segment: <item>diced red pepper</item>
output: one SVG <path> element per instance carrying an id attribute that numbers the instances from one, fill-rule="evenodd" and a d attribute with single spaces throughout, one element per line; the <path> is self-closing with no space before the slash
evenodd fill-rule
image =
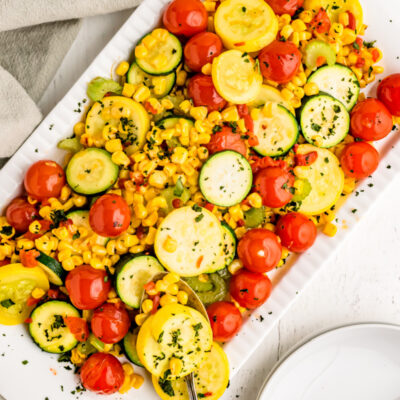
<path id="1" fill-rule="evenodd" d="M 172 205 L 174 208 L 178 208 L 182 206 L 182 202 L 181 199 L 177 198 L 176 198 L 172 200 Z"/>
<path id="2" fill-rule="evenodd" d="M 214 205 L 211 203 L 207 202 L 204 207 L 209 211 L 212 212 L 214 208 Z"/>
<path id="3" fill-rule="evenodd" d="M 202 395 L 205 397 L 210 397 L 214 394 L 211 392 L 207 392 Z"/>
<path id="4" fill-rule="evenodd" d="M 322 56 L 318 56 L 316 60 L 316 66 L 319 67 L 325 64 L 326 62 L 326 57 Z"/>
<path id="5" fill-rule="evenodd" d="M 123 179 L 119 179 L 118 181 L 118 185 L 120 189 L 125 189 L 125 182 L 129 180 L 130 179 L 125 178 Z"/>
<path id="6" fill-rule="evenodd" d="M 70 331 L 75 337 L 79 342 L 85 342 L 88 338 L 89 334 L 89 330 L 88 325 L 86 320 L 82 318 L 70 316 L 68 316 L 63 318 L 64 322 Z"/>
<path id="7" fill-rule="evenodd" d="M 38 266 L 38 262 L 36 258 L 41 254 L 36 250 L 28 250 L 30 251 L 21 250 L 19 255 L 20 255 L 21 262 L 24 266 L 28 268 L 32 268 Z"/>
<path id="8" fill-rule="evenodd" d="M 196 268 L 200 268 L 202 262 L 204 258 L 204 256 L 202 255 L 197 259 L 196 264 Z"/>
<path id="9" fill-rule="evenodd" d="M 61 221 L 59 225 L 61 227 L 67 227 L 67 228 L 71 226 L 72 224 L 73 226 L 73 222 L 72 219 L 68 219 L 64 221 Z"/>
<path id="10" fill-rule="evenodd" d="M 234 46 L 241 47 L 239 46 L 244 46 L 245 44 L 245 42 L 244 41 L 240 42 L 234 43 Z"/>
<path id="11" fill-rule="evenodd" d="M 245 221 L 242 219 L 240 219 L 237 221 L 237 225 L 240 227 L 241 227 L 245 225 Z"/>
<path id="12" fill-rule="evenodd" d="M 375 62 L 379 59 L 380 55 L 380 54 L 379 50 L 375 48 L 375 50 L 374 48 L 371 52 L 373 61 Z"/>
<path id="13" fill-rule="evenodd" d="M 10 264 L 10 260 L 9 258 L 5 258 L 5 259 L 0 261 L 0 267 L 3 266 Z"/>
<path id="14" fill-rule="evenodd" d="M 140 225 L 136 230 L 136 236 L 137 236 L 139 240 L 143 239 L 145 235 L 142 225 Z"/>
<path id="15" fill-rule="evenodd" d="M 287 165 L 285 161 L 281 160 L 273 160 L 270 156 L 266 156 L 262 158 L 256 156 L 252 156 L 251 159 L 255 161 L 251 164 L 253 174 L 255 174 L 262 169 L 269 167 L 274 167 L 287 168 Z"/>
<path id="16" fill-rule="evenodd" d="M 149 282 L 144 285 L 144 290 L 147 292 L 151 291 L 155 289 L 155 282 L 153 281 L 151 281 Z"/>
<path id="17" fill-rule="evenodd" d="M 363 68 L 365 64 L 365 62 L 366 62 L 364 58 L 360 57 L 358 57 L 356 64 L 355 63 L 356 68 Z"/>
<path id="18" fill-rule="evenodd" d="M 36 305 L 41 300 L 40 298 L 38 299 L 31 297 L 29 297 L 27 301 L 27 305 L 28 307 Z"/>
<path id="19" fill-rule="evenodd" d="M 28 324 L 33 322 L 32 318 L 29 317 L 23 321 L 26 323 L 28 323 Z"/>
<path id="20" fill-rule="evenodd" d="M 257 146 L 259 144 L 259 140 L 258 137 L 251 132 L 248 132 L 249 135 L 248 144 L 251 147 Z"/>
<path id="21" fill-rule="evenodd" d="M 48 298 L 53 299 L 57 299 L 59 296 L 59 291 L 56 289 L 49 289 L 47 293 Z"/>
<path id="22" fill-rule="evenodd" d="M 144 104 L 145 109 L 150 113 L 154 115 L 158 114 L 157 113 L 157 110 L 149 103 L 151 102 L 146 101 Z"/>
<path id="23" fill-rule="evenodd" d="M 239 117 L 244 120 L 246 129 L 250 132 L 254 132 L 254 124 L 253 120 L 250 115 L 249 112 L 248 106 L 244 104 L 240 105 L 238 105 L 236 106 L 238 111 Z"/>
<path id="24" fill-rule="evenodd" d="M 317 14 L 316 14 L 311 22 L 311 27 L 317 32 L 321 34 L 328 33 L 330 29 L 331 25 L 331 22 L 328 15 L 325 10 L 321 7 Z"/>
<path id="25" fill-rule="evenodd" d="M 161 295 L 157 294 L 152 298 L 153 303 L 153 307 L 151 311 L 151 314 L 155 314 L 157 312 L 160 302 L 160 296 Z"/>
<path id="26" fill-rule="evenodd" d="M 29 232 L 24 233 L 23 237 L 29 240 L 35 240 L 43 235 L 50 230 L 50 225 L 51 227 L 52 222 L 44 219 L 39 219 L 41 220 L 36 220 L 40 223 L 41 227 L 40 231 L 37 233 L 32 233 L 28 231 Z"/>
<path id="27" fill-rule="evenodd" d="M 356 19 L 353 13 L 349 11 L 347 11 L 347 13 L 349 17 L 349 23 L 346 27 L 352 30 L 355 30 L 356 28 Z"/>
<path id="28" fill-rule="evenodd" d="M 297 166 L 307 166 L 312 164 L 316 161 L 318 157 L 318 153 L 315 151 L 313 151 L 306 154 L 296 154 L 295 157 L 295 162 Z"/>

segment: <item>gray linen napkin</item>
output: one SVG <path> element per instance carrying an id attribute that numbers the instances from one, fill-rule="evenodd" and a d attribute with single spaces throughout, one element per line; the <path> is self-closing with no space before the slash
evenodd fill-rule
<path id="1" fill-rule="evenodd" d="M 76 19 L 92 15 L 108 13 L 119 10 L 136 7 L 142 0 L 0 0 L 0 140 L 2 144 L 0 148 L 0 158 L 10 157 L 29 135 L 42 118 L 42 114 L 35 103 L 39 101 L 77 35 L 82 21 Z M 0 167 L 5 162 L 0 160 Z"/>

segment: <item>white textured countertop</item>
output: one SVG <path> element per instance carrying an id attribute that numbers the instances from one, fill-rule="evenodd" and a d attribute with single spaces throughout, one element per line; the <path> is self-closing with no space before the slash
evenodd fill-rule
<path id="1" fill-rule="evenodd" d="M 339 253 L 328 263 L 305 291 L 299 295 L 298 300 L 280 322 L 266 338 L 263 344 L 250 361 L 244 366 L 230 386 L 223 399 L 239 399 L 254 400 L 266 376 L 278 360 L 294 345 L 308 336 L 339 325 L 357 322 L 369 322 L 374 321 L 396 323 L 400 323 L 400 176 L 386 190 L 385 196 L 378 201 L 366 218 L 360 221 Z M 131 11 L 126 11 L 104 16 L 89 18 L 84 21 L 79 35 L 41 101 L 40 105 L 45 115 L 60 100 L 129 15 Z"/>

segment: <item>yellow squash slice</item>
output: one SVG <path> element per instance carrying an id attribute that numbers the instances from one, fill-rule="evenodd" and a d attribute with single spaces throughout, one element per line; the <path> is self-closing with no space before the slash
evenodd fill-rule
<path id="1" fill-rule="evenodd" d="M 257 96 L 253 101 L 249 103 L 249 107 L 262 107 L 265 103 L 270 102 L 277 103 L 281 105 L 287 109 L 293 114 L 295 113 L 293 106 L 288 102 L 284 99 L 279 90 L 272 86 L 263 84 Z"/>

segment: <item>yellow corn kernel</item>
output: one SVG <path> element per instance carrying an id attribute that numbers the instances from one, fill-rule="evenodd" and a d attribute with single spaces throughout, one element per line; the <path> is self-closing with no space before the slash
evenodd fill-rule
<path id="1" fill-rule="evenodd" d="M 197 142 L 199 144 L 207 144 L 209 143 L 211 139 L 211 135 L 206 133 L 202 133 L 200 134 L 199 134 Z"/>
<path id="2" fill-rule="evenodd" d="M 145 250 L 145 246 L 143 245 L 137 245 L 133 246 L 129 248 L 129 252 L 133 254 L 137 254 L 144 251 Z"/>
<path id="3" fill-rule="evenodd" d="M 202 146 L 197 149 L 197 153 L 200 160 L 206 160 L 208 157 L 209 153 L 207 148 Z"/>
<path id="4" fill-rule="evenodd" d="M 203 2 L 203 3 L 205 7 L 208 12 L 214 12 L 216 8 L 216 3 L 213 1 L 209 1 L 207 0 Z"/>
<path id="5" fill-rule="evenodd" d="M 105 256 L 107 253 L 106 248 L 103 246 L 98 245 L 94 245 L 92 248 L 92 252 L 97 255 L 100 256 Z"/>
<path id="6" fill-rule="evenodd" d="M 42 298 L 45 294 L 45 291 L 41 288 L 36 288 L 32 291 L 31 295 L 33 298 L 38 299 Z"/>
<path id="7" fill-rule="evenodd" d="M 235 234 L 237 238 L 238 239 L 240 240 L 245 234 L 247 231 L 248 230 L 244 227 L 239 227 L 235 229 Z"/>
<path id="8" fill-rule="evenodd" d="M 207 107 L 203 106 L 198 106 L 200 107 L 192 107 L 190 110 L 190 115 L 196 120 L 204 120 L 207 116 Z"/>
<path id="9" fill-rule="evenodd" d="M 331 223 L 327 223 L 324 227 L 323 229 L 323 233 L 328 236 L 330 237 L 334 237 L 336 235 L 337 231 L 337 226 Z"/>
<path id="10" fill-rule="evenodd" d="M 117 151 L 112 154 L 111 158 L 114 163 L 121 166 L 128 166 L 130 163 L 130 158 L 122 151 Z M 119 140 L 118 138 L 117 140 Z"/>
<path id="11" fill-rule="evenodd" d="M 297 47 L 299 47 L 300 41 L 300 35 L 302 35 L 307 32 L 300 32 L 302 33 L 296 32 L 295 31 L 292 35 L 291 39 L 290 39 L 293 44 Z"/>
<path id="12" fill-rule="evenodd" d="M 165 292 L 167 289 L 169 285 L 167 282 L 162 279 L 160 280 L 158 280 L 155 285 L 155 288 L 157 292 Z"/>
<path id="13" fill-rule="evenodd" d="M 313 14 L 312 12 L 308 10 L 305 10 L 300 13 L 299 17 L 302 21 L 306 23 L 310 23 L 311 22 L 313 18 Z"/>
<path id="14" fill-rule="evenodd" d="M 183 367 L 183 363 L 182 360 L 178 359 L 179 358 L 172 357 L 169 362 L 169 367 L 172 375 L 176 375 L 180 373 L 181 372 Z"/>
<path id="15" fill-rule="evenodd" d="M 123 149 L 122 144 L 120 139 L 114 139 L 106 141 L 105 146 L 105 148 L 108 152 L 113 153 L 118 152 L 122 152 Z"/>
<path id="16" fill-rule="evenodd" d="M 138 389 L 142 386 L 144 382 L 144 378 L 140 375 L 138 374 L 133 374 L 131 377 L 131 387 L 135 388 L 133 389 Z"/>
<path id="17" fill-rule="evenodd" d="M 147 319 L 148 315 L 143 313 L 139 314 L 138 313 L 135 317 L 135 321 L 138 326 L 142 326 L 146 319 Z"/>
<path id="18" fill-rule="evenodd" d="M 226 108 L 221 112 L 221 116 L 224 121 L 237 121 L 239 120 L 239 116 L 238 111 L 236 106 L 231 106 Z"/>
<path id="19" fill-rule="evenodd" d="M 124 363 L 122 366 L 123 370 L 126 376 L 127 375 L 133 375 L 134 373 L 134 366 L 133 368 L 132 364 L 128 363 Z"/>
<path id="20" fill-rule="evenodd" d="M 240 204 L 238 204 L 229 208 L 229 213 L 235 221 L 239 221 L 239 220 L 244 218 L 243 210 L 241 209 Z"/>
<path id="21" fill-rule="evenodd" d="M 187 77 L 187 72 L 183 70 L 182 70 L 177 73 L 176 81 L 176 85 L 179 86 L 183 86 L 185 84 Z"/>
<path id="22" fill-rule="evenodd" d="M 376 74 L 380 74 L 384 72 L 384 67 L 380 66 L 373 66 L 373 72 Z"/>
<path id="23" fill-rule="evenodd" d="M 289 250 L 285 247 L 283 245 L 282 250 L 282 254 L 281 259 L 285 259 L 287 258 L 289 254 Z"/>
<path id="24" fill-rule="evenodd" d="M 177 247 L 177 241 L 170 236 L 168 235 L 167 239 L 164 241 L 163 246 L 164 250 L 165 250 L 170 253 L 172 253 L 176 251 Z"/>
<path id="25" fill-rule="evenodd" d="M 201 72 L 205 75 L 211 75 L 212 66 L 211 63 L 207 63 L 201 68 Z M 204 2 L 203 4 L 205 4 Z M 214 4 L 215 6 L 215 3 Z"/>
<path id="26" fill-rule="evenodd" d="M 300 99 L 302 99 L 304 97 L 305 93 L 303 88 L 301 87 L 296 87 L 293 92 L 296 97 Z"/>
<path id="27" fill-rule="evenodd" d="M 166 174 L 162 171 L 155 170 L 149 177 L 149 183 L 150 185 L 160 189 L 163 189 L 165 186 L 167 182 L 168 178 Z"/>
<path id="28" fill-rule="evenodd" d="M 147 215 L 147 211 L 143 204 L 139 203 L 134 206 L 134 211 L 135 215 L 138 219 L 142 219 L 146 217 Z"/>
<path id="29" fill-rule="evenodd" d="M 307 28 L 303 20 L 299 19 L 295 19 L 297 20 L 292 21 L 291 25 L 295 33 L 296 32 L 302 32 L 306 30 Z"/>
<path id="30" fill-rule="evenodd" d="M 68 271 L 72 271 L 75 267 L 75 265 L 72 259 L 73 258 L 69 258 L 62 261 L 62 266 L 64 270 Z"/>
<path id="31" fill-rule="evenodd" d="M 165 281 L 168 285 L 173 284 L 174 284 L 180 281 L 180 277 L 177 273 L 171 272 L 169 273 L 163 277 L 163 281 Z"/>
<path id="32" fill-rule="evenodd" d="M 233 275 L 237 273 L 237 272 L 243 268 L 243 263 L 238 259 L 234 259 L 230 265 L 228 267 L 229 272 Z"/>
<path id="33" fill-rule="evenodd" d="M 179 146 L 175 148 L 173 153 L 171 157 L 171 161 L 174 163 L 178 164 L 182 164 L 186 162 L 188 155 L 188 150 L 183 147 L 182 147 Z"/>
<path id="34" fill-rule="evenodd" d="M 291 16 L 288 14 L 284 14 L 279 17 L 279 23 L 284 26 L 285 25 L 286 25 L 290 24 L 291 20 Z"/>
<path id="35" fill-rule="evenodd" d="M 129 63 L 126 61 L 122 61 L 118 66 L 115 71 L 117 75 L 123 76 L 128 72 L 129 68 Z M 130 97 L 129 95 L 128 97 Z"/>
<path id="36" fill-rule="evenodd" d="M 189 113 L 190 110 L 192 106 L 190 101 L 189 100 L 185 100 L 183 101 L 179 104 L 179 108 L 185 113 Z"/>
<path id="37" fill-rule="evenodd" d="M 352 70 L 356 76 L 359 81 L 362 79 L 362 70 L 361 72 L 360 68 L 357 68 L 353 66 L 354 67 L 351 67 Z"/>
<path id="38" fill-rule="evenodd" d="M 353 192 L 355 188 L 355 185 L 356 183 L 354 178 L 345 178 L 345 181 L 343 191 L 344 194 L 349 194 Z"/>
<path id="39" fill-rule="evenodd" d="M 165 67 L 168 61 L 168 60 L 167 56 L 161 53 L 152 59 L 152 60 L 151 64 L 157 68 L 161 68 Z"/>
<path id="40" fill-rule="evenodd" d="M 253 108 L 250 113 L 251 118 L 254 120 L 258 120 L 260 118 L 260 114 L 261 112 L 259 108 Z"/>
<path id="41" fill-rule="evenodd" d="M 331 211 L 326 211 L 321 215 L 324 222 L 328 223 L 334 221 L 334 220 L 336 217 L 335 213 Z"/>
<path id="42" fill-rule="evenodd" d="M 143 43 L 147 49 L 152 49 L 157 43 L 157 39 L 152 35 L 147 35 L 142 39 L 141 43 Z"/>
<path id="43" fill-rule="evenodd" d="M 122 91 L 122 95 L 126 97 L 132 97 L 135 92 L 136 88 L 136 85 L 131 83 L 124 83 Z"/>
<path id="44" fill-rule="evenodd" d="M 311 83 L 307 83 L 304 87 L 304 92 L 306 96 L 310 96 L 315 95 L 319 93 L 319 89 L 316 83 L 310 82 Z"/>
<path id="45" fill-rule="evenodd" d="M 284 25 L 280 32 L 281 36 L 287 40 L 288 40 L 290 36 L 291 36 L 294 31 L 293 27 L 290 25 Z"/>
<path id="46" fill-rule="evenodd" d="M 100 258 L 96 257 L 92 257 L 90 261 L 90 264 L 93 268 L 103 270 L 105 269 L 104 264 Z"/>
<path id="47" fill-rule="evenodd" d="M 260 208 L 262 205 L 262 200 L 261 196 L 257 193 L 253 192 L 255 193 L 251 193 L 247 198 L 251 206 L 256 208 Z"/>
<path id="48" fill-rule="evenodd" d="M 105 125 L 102 131 L 102 138 L 107 141 L 108 140 L 113 139 L 116 137 L 116 133 L 118 132 L 117 128 L 110 125 Z"/>
<path id="49" fill-rule="evenodd" d="M 347 60 L 350 66 L 351 65 L 355 65 L 357 63 L 358 59 L 358 55 L 354 52 L 353 52 L 351 53 L 350 53 L 347 59 Z"/>
<path id="50" fill-rule="evenodd" d="M 169 110 L 174 108 L 174 105 L 171 100 L 167 99 L 162 99 L 161 101 L 161 105 L 165 108 L 163 109 Z M 153 89 L 155 93 L 156 94 L 157 94 L 155 90 L 155 88 Z"/>
<path id="51" fill-rule="evenodd" d="M 275 225 L 271 223 L 267 223 L 262 227 L 269 230 L 273 232 L 275 231 Z"/>
<path id="52" fill-rule="evenodd" d="M 344 26 L 348 26 L 349 24 L 349 14 L 346 12 L 342 12 L 344 13 L 340 13 L 338 19 L 339 23 L 343 25 Z"/>
<path id="53" fill-rule="evenodd" d="M 149 88 L 143 85 L 140 85 L 135 92 L 134 96 L 133 94 L 133 99 L 138 102 L 143 102 L 149 98 L 151 94 Z"/>
<path id="54" fill-rule="evenodd" d="M 75 124 L 73 128 L 73 131 L 76 136 L 81 136 L 85 131 L 85 126 L 84 122 L 79 122 Z"/>
<path id="55" fill-rule="evenodd" d="M 157 28 L 152 31 L 151 35 L 158 40 L 162 42 L 168 39 L 169 35 L 169 32 L 165 29 L 161 28 Z"/>
<path id="56" fill-rule="evenodd" d="M 135 57 L 141 59 L 145 58 L 148 54 L 148 51 L 144 44 L 140 44 L 135 47 Z"/>
<path id="57" fill-rule="evenodd" d="M 158 214 L 157 211 L 155 211 L 151 213 L 147 218 L 143 219 L 142 224 L 142 225 L 146 227 L 153 226 L 156 224 L 158 218 Z"/>
<path id="58" fill-rule="evenodd" d="M 171 284 L 167 287 L 166 292 L 167 293 L 171 295 L 177 296 L 176 295 L 178 294 L 179 290 L 179 288 L 177 284 L 175 283 L 173 284 Z"/>
<path id="59" fill-rule="evenodd" d="M 281 93 L 283 97 L 286 101 L 290 101 L 293 97 L 294 96 L 293 91 L 292 93 L 289 89 L 285 88 L 283 89 L 282 89 Z"/>
<path id="60" fill-rule="evenodd" d="M 330 36 L 336 39 L 341 37 L 343 34 L 344 30 L 344 26 L 340 23 L 333 23 L 331 26 L 329 33 Z"/>
<path id="61" fill-rule="evenodd" d="M 213 111 L 208 114 L 207 119 L 211 124 L 218 124 L 222 119 L 221 113 L 217 111 Z"/>
<path id="62" fill-rule="evenodd" d="M 188 300 L 188 294 L 184 291 L 178 291 L 177 295 L 177 299 L 180 304 L 185 305 L 187 304 Z"/>
<path id="63" fill-rule="evenodd" d="M 67 259 L 71 257 L 72 255 L 72 253 L 70 249 L 62 249 L 58 254 L 58 259 L 61 263 L 62 262 Z"/>
<path id="64" fill-rule="evenodd" d="M 354 30 L 352 30 L 348 28 L 344 28 L 344 30 L 342 35 L 340 38 L 342 42 L 343 45 L 348 45 L 354 43 L 355 39 L 356 41 L 357 36 Z"/>
<path id="65" fill-rule="evenodd" d="M 177 297 L 170 294 L 164 294 L 160 299 L 160 303 L 161 307 L 172 304 L 176 304 L 178 302 Z"/>
<path id="66" fill-rule="evenodd" d="M 42 226 L 39 221 L 33 221 L 29 226 L 29 232 L 35 234 L 39 233 Z"/>
<path id="67" fill-rule="evenodd" d="M 142 309 L 145 314 L 146 312 L 146 314 L 151 312 L 153 308 L 153 301 L 151 299 L 147 299 L 143 301 L 142 305 Z"/>
<path id="68" fill-rule="evenodd" d="M 81 265 L 85 262 L 83 262 L 83 258 L 80 256 L 74 255 L 76 256 L 72 256 L 72 260 L 75 266 L 76 265 Z"/>
<path id="69" fill-rule="evenodd" d="M 85 250 L 82 254 L 83 259 L 85 264 L 90 264 L 90 263 L 92 256 L 90 251 L 88 249 L 86 252 Z"/>

